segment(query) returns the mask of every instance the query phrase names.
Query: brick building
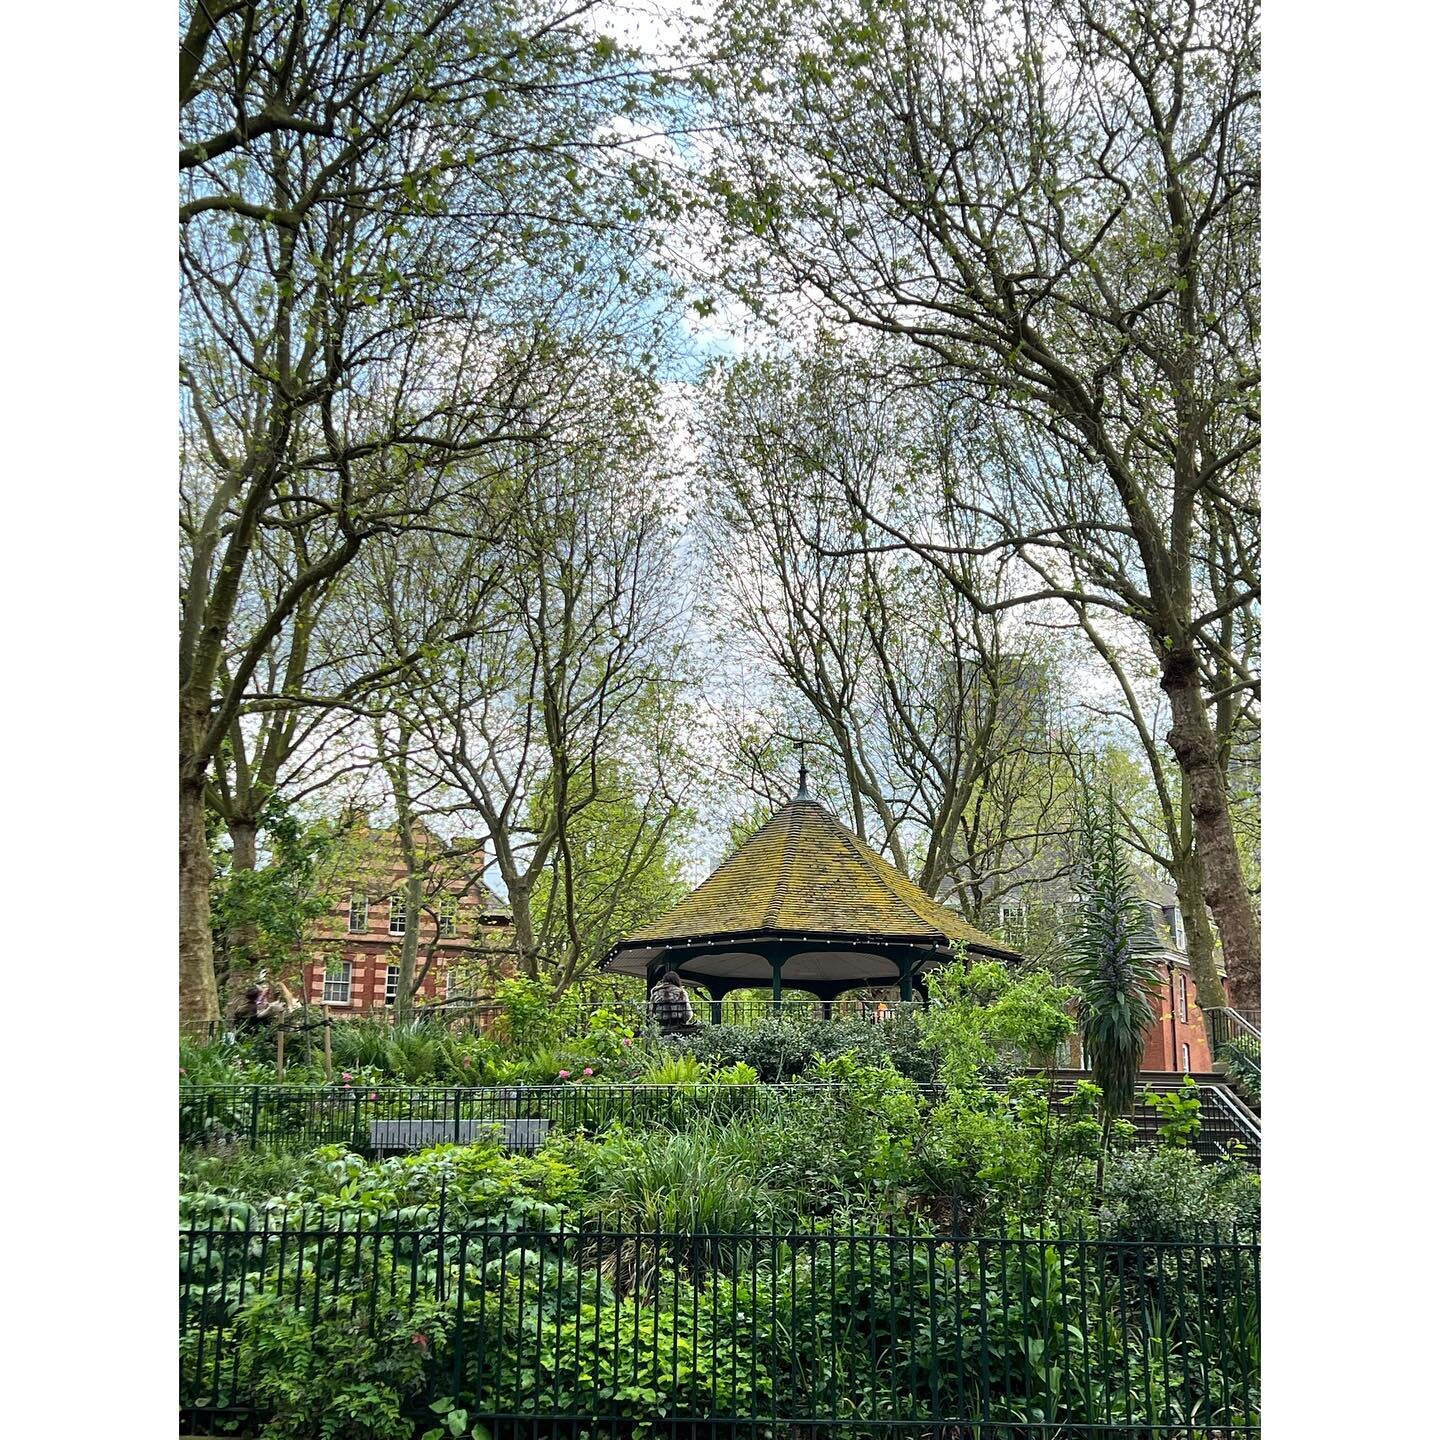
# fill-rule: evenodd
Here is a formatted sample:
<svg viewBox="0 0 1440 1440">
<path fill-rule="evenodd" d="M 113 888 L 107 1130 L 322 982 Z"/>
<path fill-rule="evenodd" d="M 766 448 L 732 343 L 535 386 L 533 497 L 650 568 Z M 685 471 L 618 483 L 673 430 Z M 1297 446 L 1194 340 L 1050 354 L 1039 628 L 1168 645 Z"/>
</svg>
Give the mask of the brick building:
<svg viewBox="0 0 1440 1440">
<path fill-rule="evenodd" d="M 395 829 L 363 829 L 357 835 L 340 902 L 314 929 L 308 943 L 312 958 L 304 967 L 302 979 L 310 1004 L 337 1013 L 360 1014 L 384 1012 L 395 1004 L 402 945 L 410 925 L 418 926 L 415 974 L 424 976 L 416 993 L 417 1004 L 488 992 L 496 980 L 511 972 L 511 921 L 507 908 L 481 880 L 486 855 L 478 842 L 459 840 L 447 842 L 417 824 L 412 843 L 422 878 L 420 903 L 414 914 L 407 902 L 407 867 Z"/>
<path fill-rule="evenodd" d="M 1159 987 L 1151 1002 L 1157 1020 L 1148 1035 L 1141 1068 L 1148 1071 L 1207 1072 L 1213 1069 L 1204 1013 L 1196 997 L 1195 984 L 1177 895 L 1172 885 L 1135 867 L 1133 872 L 1139 896 L 1149 911 L 1162 948 L 1155 965 Z M 1066 919 L 1078 899 L 1068 878 L 1062 876 L 1024 887 L 1023 898 L 1010 899 L 996 907 L 996 931 L 1032 957 L 1058 950 Z M 1069 1063 L 1080 1067 L 1079 1040 L 1074 1039 Z"/>
</svg>

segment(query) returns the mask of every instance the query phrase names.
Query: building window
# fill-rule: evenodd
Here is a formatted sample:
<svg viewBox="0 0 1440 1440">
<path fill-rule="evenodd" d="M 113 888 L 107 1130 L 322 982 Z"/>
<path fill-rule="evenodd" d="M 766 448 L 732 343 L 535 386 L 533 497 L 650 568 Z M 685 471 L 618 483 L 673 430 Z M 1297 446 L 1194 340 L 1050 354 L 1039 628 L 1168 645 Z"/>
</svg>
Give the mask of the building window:
<svg viewBox="0 0 1440 1440">
<path fill-rule="evenodd" d="M 1190 1047 L 1188 1043 L 1182 1045 L 1181 1049 L 1182 1053 L 1182 1071 L 1187 1074 L 1191 1072 Z"/>
<path fill-rule="evenodd" d="M 1054 904 L 1055 930 L 1057 937 L 1065 938 L 1071 935 L 1079 923 L 1081 916 L 1081 903 L 1078 895 L 1073 895 L 1067 900 Z"/>
<path fill-rule="evenodd" d="M 387 965 L 384 1001 L 385 1005 L 392 1006 L 396 1003 L 399 979 L 399 967 L 395 965 Z"/>
<path fill-rule="evenodd" d="M 1185 930 L 1183 917 L 1181 912 L 1177 906 L 1172 912 L 1173 918 L 1173 927 L 1176 948 L 1183 953 L 1185 949 Z"/>
<path fill-rule="evenodd" d="M 1188 980 L 1184 974 L 1179 974 L 1179 1014 L 1180 1024 L 1188 1023 Z"/>
<path fill-rule="evenodd" d="M 350 901 L 348 929 L 353 933 L 362 933 L 368 928 L 368 897 L 356 894 L 351 896 Z"/>
<path fill-rule="evenodd" d="M 407 925 L 407 909 L 405 897 L 399 894 L 390 896 L 389 933 L 393 935 L 402 935 L 406 933 Z"/>
<path fill-rule="evenodd" d="M 441 938 L 454 938 L 457 927 L 458 905 L 457 897 L 450 895 L 442 895 L 437 904 L 437 921 L 438 933 Z"/>
<path fill-rule="evenodd" d="M 1027 907 L 1023 905 L 1002 905 L 999 909 L 1000 928 L 1008 939 L 1023 943 L 1028 937 Z"/>
<path fill-rule="evenodd" d="M 453 997 L 455 977 L 453 970 L 447 966 L 444 972 L 444 997 L 447 1001 Z"/>
<path fill-rule="evenodd" d="M 324 1004 L 349 1005 L 351 996 L 352 963 L 348 961 L 339 961 L 329 965 L 326 971 L 322 999 Z"/>
</svg>

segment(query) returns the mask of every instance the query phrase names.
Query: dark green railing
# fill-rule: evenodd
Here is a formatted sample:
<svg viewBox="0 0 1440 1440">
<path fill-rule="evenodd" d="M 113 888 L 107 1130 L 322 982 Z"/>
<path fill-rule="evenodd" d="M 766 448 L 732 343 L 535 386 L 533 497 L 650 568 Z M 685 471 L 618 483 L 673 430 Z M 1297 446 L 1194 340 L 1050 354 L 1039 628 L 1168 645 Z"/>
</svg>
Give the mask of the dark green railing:
<svg viewBox="0 0 1440 1440">
<path fill-rule="evenodd" d="M 886 1023 L 914 1016 L 926 1008 L 923 1001 L 880 1001 L 861 996 L 847 995 L 828 1002 L 786 994 L 778 1004 L 772 999 L 727 999 L 712 1001 L 693 989 L 690 994 L 694 1025 L 751 1025 L 779 1018 L 802 1026 L 844 1019 Z M 416 1009 L 412 1018 L 475 1033 L 485 1033 L 498 1024 L 504 1015 L 503 1007 L 486 999 L 457 999 Z M 641 998 L 586 1001 L 577 1006 L 559 1027 L 566 1036 L 584 1035 L 597 1011 L 618 1013 L 640 1030 L 656 1021 L 654 1007 Z M 372 1015 L 391 1012 L 372 1011 Z"/>
<path fill-rule="evenodd" d="M 597 1132 L 616 1120 L 632 1127 L 678 1128 L 700 1117 L 720 1119 L 771 1114 L 789 1105 L 813 1103 L 837 1092 L 834 1085 L 793 1083 L 766 1085 L 653 1085 L 584 1083 L 547 1086 L 475 1087 L 388 1086 L 370 1087 L 261 1085 L 183 1087 L 180 1093 L 179 1120 L 181 1146 L 307 1151 L 324 1144 L 342 1144 L 367 1154 L 378 1148 L 416 1148 L 439 1143 L 468 1143 L 490 1132 L 515 1144 L 514 1126 L 507 1135 L 506 1122 L 539 1120 L 558 1130 Z M 1201 1127 L 1194 1146 L 1207 1160 L 1238 1151 L 1256 1165 L 1260 1158 L 1260 1129 L 1220 1086 L 1199 1086 Z M 1161 1118 L 1141 1102 L 1130 1117 L 1139 1143 L 1159 1143 Z M 931 1105 L 944 1094 L 940 1086 L 920 1086 L 921 1101 Z M 1073 1080 L 1053 1086 L 1057 1104 L 1074 1092 Z M 525 1131 L 525 1143 L 537 1138 L 535 1131 Z"/>
<path fill-rule="evenodd" d="M 339 1386 L 394 1386 L 403 1412 L 419 1416 L 464 1409 L 463 1434 L 479 1421 L 495 1436 L 932 1436 L 999 1437 L 1128 1436 L 1193 1440 L 1259 1434 L 1259 1273 L 1256 1237 L 1212 1231 L 1175 1242 L 1140 1242 L 1080 1231 L 969 1237 L 924 1232 L 873 1234 L 817 1225 L 769 1233 L 675 1234 L 578 1223 L 527 1229 L 447 1224 L 443 1203 L 418 1217 L 256 1212 L 239 1207 L 192 1218 L 180 1228 L 181 1409 L 185 1424 L 201 1433 L 265 1421 L 270 1402 L 265 1382 L 279 1336 L 297 1365 L 308 1355 L 341 1354 L 347 1337 L 364 1337 L 346 1369 L 319 1376 L 315 1404 Z"/>
<path fill-rule="evenodd" d="M 1205 1012 L 1213 1063 L 1223 1068 L 1258 1100 L 1261 1081 L 1261 1037 L 1259 1012 L 1224 1008 Z"/>
<path fill-rule="evenodd" d="M 813 1099 L 834 1089 L 825 1085 L 727 1085 L 559 1084 L 547 1086 L 456 1087 L 412 1086 L 316 1086 L 252 1085 L 183 1087 L 180 1093 L 180 1138 L 182 1146 L 223 1146 L 300 1151 L 335 1142 L 366 1151 L 376 1133 L 425 1136 L 430 1144 L 469 1142 L 486 1130 L 520 1120 L 540 1120 L 561 1131 L 597 1131 L 618 1120 L 627 1125 L 676 1127 L 700 1115 L 719 1119 L 772 1112 L 799 1099 Z M 380 1133 L 371 1128 L 380 1122 L 391 1122 Z"/>
</svg>

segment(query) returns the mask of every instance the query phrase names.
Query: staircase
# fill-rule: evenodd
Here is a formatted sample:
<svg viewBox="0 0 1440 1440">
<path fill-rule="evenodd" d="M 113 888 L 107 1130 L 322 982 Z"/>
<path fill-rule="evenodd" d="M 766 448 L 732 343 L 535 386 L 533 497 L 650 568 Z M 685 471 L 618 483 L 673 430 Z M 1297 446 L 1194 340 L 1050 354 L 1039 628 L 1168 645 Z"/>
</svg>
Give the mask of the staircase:
<svg viewBox="0 0 1440 1440">
<path fill-rule="evenodd" d="M 1240 1091 L 1247 1104 L 1258 1113 L 1261 1093 L 1261 1045 L 1260 1014 L 1258 1010 L 1227 1008 L 1205 1012 L 1213 1065 Z"/>
<path fill-rule="evenodd" d="M 1201 1105 L 1201 1129 L 1194 1142 L 1195 1153 L 1206 1159 L 1217 1159 L 1237 1153 L 1256 1167 L 1261 1163 L 1261 1127 L 1257 1108 L 1250 1105 L 1229 1074 L 1217 1072 L 1186 1075 L 1178 1072 L 1142 1071 L 1138 1077 L 1137 1107 L 1126 1117 L 1135 1128 L 1137 1139 L 1146 1144 L 1158 1144 L 1161 1116 L 1142 1099 L 1146 1092 L 1164 1092 L 1182 1089 L 1187 1079 L 1195 1083 Z M 1076 1083 L 1092 1079 L 1087 1071 L 1070 1069 L 1053 1072 L 1033 1070 L 1030 1074 L 1051 1076 L 1058 1099 L 1073 1094 Z"/>
</svg>

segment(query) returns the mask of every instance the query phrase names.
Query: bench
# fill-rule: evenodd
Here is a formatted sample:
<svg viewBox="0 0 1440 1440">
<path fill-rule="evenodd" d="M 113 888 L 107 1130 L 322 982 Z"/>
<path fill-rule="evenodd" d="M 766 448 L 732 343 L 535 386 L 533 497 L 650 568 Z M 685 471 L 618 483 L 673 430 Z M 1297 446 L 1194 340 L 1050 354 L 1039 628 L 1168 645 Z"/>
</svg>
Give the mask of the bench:
<svg viewBox="0 0 1440 1440">
<path fill-rule="evenodd" d="M 416 1150 L 447 1143 L 470 1144 L 488 1134 L 509 1150 L 534 1151 L 543 1143 L 551 1123 L 548 1119 L 473 1120 L 400 1118 L 369 1121 L 369 1141 L 371 1150 L 376 1153 Z"/>
</svg>

